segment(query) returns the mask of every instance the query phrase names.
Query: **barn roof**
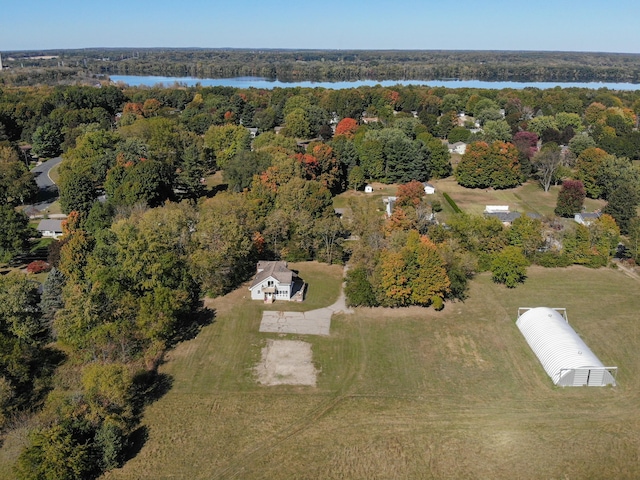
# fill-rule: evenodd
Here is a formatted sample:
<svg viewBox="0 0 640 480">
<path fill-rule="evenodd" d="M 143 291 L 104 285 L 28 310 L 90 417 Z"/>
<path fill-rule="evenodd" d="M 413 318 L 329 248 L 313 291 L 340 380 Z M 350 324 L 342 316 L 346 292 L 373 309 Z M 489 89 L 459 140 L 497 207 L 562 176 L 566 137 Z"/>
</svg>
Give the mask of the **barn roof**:
<svg viewBox="0 0 640 480">
<path fill-rule="evenodd" d="M 569 324 L 566 318 L 566 311 L 562 309 L 554 309 L 546 307 L 539 307 L 528 309 L 520 309 L 518 319 L 516 323 L 529 345 L 540 361 L 544 369 L 556 385 L 561 382 L 562 378 L 570 369 L 593 368 L 607 369 Z"/>
</svg>

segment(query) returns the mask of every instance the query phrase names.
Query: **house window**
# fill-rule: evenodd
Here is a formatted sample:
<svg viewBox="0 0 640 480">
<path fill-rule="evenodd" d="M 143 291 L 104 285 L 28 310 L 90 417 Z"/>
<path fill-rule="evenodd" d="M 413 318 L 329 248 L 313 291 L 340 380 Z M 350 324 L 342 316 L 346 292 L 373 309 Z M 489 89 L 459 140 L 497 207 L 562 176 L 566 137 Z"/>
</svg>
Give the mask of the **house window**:
<svg viewBox="0 0 640 480">
<path fill-rule="evenodd" d="M 267 283 L 267 286 L 270 287 L 274 285 L 274 282 L 271 280 L 270 279 Z"/>
</svg>

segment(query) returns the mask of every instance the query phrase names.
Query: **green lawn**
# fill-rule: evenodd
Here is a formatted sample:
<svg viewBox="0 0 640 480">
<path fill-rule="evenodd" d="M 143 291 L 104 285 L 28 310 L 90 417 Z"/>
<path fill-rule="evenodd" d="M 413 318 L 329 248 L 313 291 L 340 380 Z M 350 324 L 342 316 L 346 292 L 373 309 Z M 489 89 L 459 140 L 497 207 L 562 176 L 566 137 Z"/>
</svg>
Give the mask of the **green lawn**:
<svg viewBox="0 0 640 480">
<path fill-rule="evenodd" d="M 447 192 L 456 203 L 464 212 L 472 214 L 482 214 L 487 205 L 508 205 L 511 211 L 517 211 L 523 213 L 537 213 L 543 216 L 552 216 L 556 205 L 558 192 L 560 191 L 560 186 L 552 186 L 548 192 L 544 192 L 541 186 L 536 181 L 530 181 L 521 186 L 511 189 L 500 190 L 488 189 L 471 189 L 460 186 L 453 176 L 449 178 L 432 182 L 436 187 L 438 191 Z M 585 199 L 585 206 L 588 212 L 603 208 L 606 203 L 601 200 Z"/>
<path fill-rule="evenodd" d="M 258 333 L 262 303 L 250 301 L 244 288 L 209 303 L 216 311 L 216 319 L 193 340 L 182 344 L 169 354 L 161 371 L 173 378 L 172 390 L 146 410 L 143 422 L 149 436 L 139 453 L 123 467 L 104 476 L 108 479 L 213 478 L 381 479 L 398 478 L 639 478 L 640 433 L 640 369 L 637 282 L 617 270 L 574 267 L 566 269 L 531 268 L 526 285 L 510 290 L 492 283 L 486 273 L 472 282 L 470 299 L 463 303 L 447 304 L 442 313 L 427 309 L 358 309 L 355 314 L 334 317 L 329 338 Z M 570 323 L 605 364 L 619 366 L 618 388 L 555 388 L 514 324 L 518 306 L 567 307 Z M 252 371 L 268 338 L 299 338 L 312 344 L 315 367 L 320 370 L 317 387 L 284 386 L 264 387 L 256 383 Z M 330 303 L 340 281 L 340 269 L 312 263 L 294 265 L 310 283 L 309 301 L 314 290 Z M 19 435 L 7 439 L 0 455 L 14 451 Z"/>
</svg>

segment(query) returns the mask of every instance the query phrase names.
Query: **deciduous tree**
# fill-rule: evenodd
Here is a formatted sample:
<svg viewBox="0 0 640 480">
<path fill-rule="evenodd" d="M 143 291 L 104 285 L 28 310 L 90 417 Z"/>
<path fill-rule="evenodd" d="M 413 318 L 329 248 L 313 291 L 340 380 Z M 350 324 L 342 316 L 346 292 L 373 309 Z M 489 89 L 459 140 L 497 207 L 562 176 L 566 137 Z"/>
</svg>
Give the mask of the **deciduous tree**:
<svg viewBox="0 0 640 480">
<path fill-rule="evenodd" d="M 572 217 L 577 213 L 581 212 L 586 194 L 583 183 L 579 180 L 565 180 L 558 195 L 556 208 L 554 209 L 555 214 L 564 217 Z"/>
<path fill-rule="evenodd" d="M 509 288 L 513 288 L 524 281 L 526 277 L 526 270 L 528 262 L 522 251 L 519 247 L 512 246 L 508 246 L 501 252 L 495 255 L 491 265 L 492 278 L 494 282 L 503 284 Z"/>
</svg>

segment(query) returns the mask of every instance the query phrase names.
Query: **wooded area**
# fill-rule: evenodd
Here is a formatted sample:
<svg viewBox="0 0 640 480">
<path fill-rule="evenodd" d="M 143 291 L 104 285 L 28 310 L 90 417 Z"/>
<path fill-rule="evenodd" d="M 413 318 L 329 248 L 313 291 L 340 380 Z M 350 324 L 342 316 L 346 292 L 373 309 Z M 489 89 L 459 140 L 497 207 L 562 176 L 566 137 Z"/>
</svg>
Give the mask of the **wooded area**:
<svg viewBox="0 0 640 480">
<path fill-rule="evenodd" d="M 640 92 L 621 92 L 604 89 L 494 90 L 413 87 L 364 87 L 346 90 L 307 89 L 241 90 L 229 87 L 131 88 L 105 84 L 98 86 L 1 87 L 0 96 L 0 214 L 4 228 L 0 233 L 0 258 L 11 263 L 28 251 L 36 236 L 23 210 L 37 192 L 23 153 L 28 148 L 42 160 L 62 154 L 59 172 L 60 207 L 67 215 L 64 237 L 49 246 L 49 272 L 40 295 L 36 283 L 19 270 L 0 277 L 0 339 L 0 404 L 2 428 L 9 429 L 25 412 L 35 416 L 33 431 L 16 467 L 18 478 L 92 478 L 126 461 L 145 403 L 165 387 L 155 371 L 165 351 L 210 322 L 212 313 L 201 307 L 202 295 L 219 296 L 236 288 L 252 276 L 258 259 L 350 263 L 346 291 L 350 305 L 400 307 L 415 305 L 440 309 L 469 295 L 469 280 L 479 272 L 491 271 L 493 280 L 512 289 L 525 281 L 527 266 L 532 263 L 550 267 L 577 264 L 596 268 L 607 265 L 623 239 L 625 257 L 639 259 L 640 170 L 632 161 L 640 159 Z M 603 213 L 589 225 L 563 223 L 560 218 L 521 215 L 507 226 L 498 218 L 445 211 L 439 201 L 425 194 L 423 182 L 453 176 L 462 188 L 499 190 L 537 181 L 541 193 L 562 184 L 556 212 L 563 217 L 581 212 L 586 197 L 606 202 Z M 373 182 L 393 187 L 396 194 L 389 216 L 382 213 L 382 204 L 357 193 Z M 355 193 L 346 201 L 350 214 L 341 220 L 334 211 L 336 196 Z M 467 145 L 454 167 L 448 144 L 463 140 Z M 337 52 L 329 60 L 348 61 Z M 305 62 L 317 61 L 311 52 Z"/>
<path fill-rule="evenodd" d="M 0 75 L 0 81 L 21 85 L 28 84 L 35 79 L 45 83 L 72 79 L 79 74 L 88 77 L 96 75 L 155 75 L 180 77 L 223 78 L 250 76 L 287 81 L 336 81 L 369 79 L 378 80 L 425 80 L 448 79 L 502 81 L 612 82 L 640 83 L 640 54 L 572 52 L 452 51 L 342 50 L 176 49 L 147 49 L 100 49 L 54 50 L 3 53 L 5 64 L 15 70 Z"/>
</svg>

